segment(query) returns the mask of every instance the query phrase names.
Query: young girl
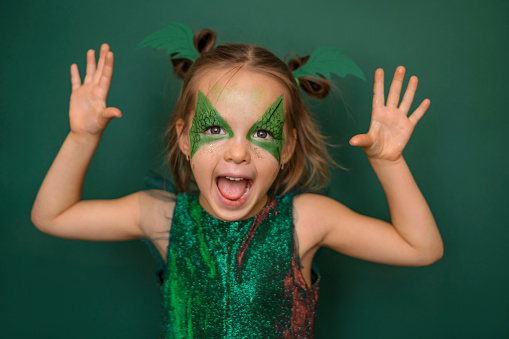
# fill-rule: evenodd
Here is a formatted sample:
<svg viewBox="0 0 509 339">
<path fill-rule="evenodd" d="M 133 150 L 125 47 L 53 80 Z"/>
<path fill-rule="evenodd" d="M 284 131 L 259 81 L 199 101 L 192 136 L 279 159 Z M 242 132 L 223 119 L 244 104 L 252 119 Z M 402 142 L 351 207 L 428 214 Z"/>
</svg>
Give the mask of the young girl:
<svg viewBox="0 0 509 339">
<path fill-rule="evenodd" d="M 81 200 L 81 190 L 86 171 L 104 130 L 110 121 L 121 116 L 120 109 L 105 106 L 113 70 L 113 54 L 106 44 L 102 45 L 97 66 L 93 49 L 87 52 L 86 75 L 82 84 L 76 64 L 71 65 L 70 131 L 42 184 L 32 209 L 32 220 L 41 231 L 64 238 L 107 241 L 150 238 L 166 262 L 161 284 L 163 303 L 163 330 L 167 338 L 214 337 L 242 338 L 269 337 L 307 338 L 313 337 L 319 278 L 312 268 L 313 256 L 320 247 L 325 246 L 354 257 L 386 264 L 415 266 L 431 264 L 443 256 L 442 241 L 431 213 L 402 156 L 402 152 L 416 124 L 428 108 L 430 100 L 424 100 L 411 115 L 407 117 L 417 86 L 417 77 L 411 77 L 400 104 L 400 95 L 405 69 L 398 66 L 386 102 L 384 96 L 384 72 L 379 68 L 375 74 L 372 120 L 369 132 L 352 137 L 350 144 L 363 148 L 387 196 L 392 224 L 357 214 L 338 202 L 321 195 L 295 192 L 320 187 L 327 177 L 326 168 L 331 161 L 316 124 L 301 99 L 299 85 L 308 93 L 320 97 L 327 95 L 329 83 L 325 79 L 306 76 L 296 80 L 291 72 L 304 64 L 306 59 L 294 59 L 288 66 L 266 49 L 244 44 L 230 44 L 217 47 L 197 41 L 194 45 L 206 50 L 191 64 L 188 60 L 173 58 L 177 73 L 185 78 L 168 131 L 168 154 L 179 196 L 160 190 L 141 191 L 115 200 Z M 187 193 L 194 187 L 198 187 L 198 193 Z"/>
</svg>

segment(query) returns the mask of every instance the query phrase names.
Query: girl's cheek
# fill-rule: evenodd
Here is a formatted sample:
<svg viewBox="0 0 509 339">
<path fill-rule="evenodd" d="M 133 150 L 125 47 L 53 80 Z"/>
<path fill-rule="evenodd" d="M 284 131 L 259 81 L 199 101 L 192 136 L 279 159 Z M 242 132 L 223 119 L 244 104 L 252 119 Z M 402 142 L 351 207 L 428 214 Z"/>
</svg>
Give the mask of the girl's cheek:
<svg viewBox="0 0 509 339">
<path fill-rule="evenodd" d="M 221 141 L 207 143 L 205 144 L 197 150 L 195 156 L 199 156 L 200 158 L 212 160 L 213 159 L 217 159 L 217 157 L 221 156 L 226 140 L 219 140 Z"/>
<path fill-rule="evenodd" d="M 249 149 L 251 156 L 252 159 L 256 159 L 259 163 L 263 163 L 269 166 L 275 161 L 275 159 L 272 154 L 263 148 L 257 145 L 250 143 Z"/>
<path fill-rule="evenodd" d="M 252 153 L 254 157 L 258 159 L 262 159 L 263 157 L 258 147 L 253 147 L 252 149 Z"/>
<path fill-rule="evenodd" d="M 222 148 L 222 145 L 218 143 L 210 143 L 206 145 L 205 144 L 204 151 L 208 153 L 208 155 L 212 157 L 216 157 L 218 155 Z"/>
<path fill-rule="evenodd" d="M 249 149 L 251 155 L 251 159 L 256 161 L 258 165 L 256 166 L 263 166 L 267 170 L 271 171 L 275 171 L 273 175 L 274 179 L 277 175 L 279 166 L 277 161 L 275 157 L 268 151 L 254 144 L 250 144 Z"/>
<path fill-rule="evenodd" d="M 277 167 L 277 160 L 272 153 L 271 153 L 267 150 L 259 146 L 252 143 L 250 143 L 249 150 L 252 158 L 255 159 L 262 161 L 270 165 L 274 162 Z"/>
</svg>

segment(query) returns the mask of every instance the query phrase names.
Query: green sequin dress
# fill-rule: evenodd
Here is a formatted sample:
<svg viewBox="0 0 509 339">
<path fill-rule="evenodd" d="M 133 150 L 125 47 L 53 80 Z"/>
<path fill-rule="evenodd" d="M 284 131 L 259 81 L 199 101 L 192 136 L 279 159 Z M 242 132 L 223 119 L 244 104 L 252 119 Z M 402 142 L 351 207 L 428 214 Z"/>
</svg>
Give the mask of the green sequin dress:
<svg viewBox="0 0 509 339">
<path fill-rule="evenodd" d="M 171 228 L 166 266 L 164 270 L 161 288 L 163 300 L 163 331 L 166 338 L 314 338 L 314 324 L 318 295 L 318 276 L 312 272 L 315 281 L 309 289 L 301 273 L 292 215 L 293 195 L 269 198 L 263 209 L 255 216 L 249 219 L 233 222 L 224 222 L 213 217 L 200 206 L 197 195 L 182 194 L 177 197 Z"/>
</svg>

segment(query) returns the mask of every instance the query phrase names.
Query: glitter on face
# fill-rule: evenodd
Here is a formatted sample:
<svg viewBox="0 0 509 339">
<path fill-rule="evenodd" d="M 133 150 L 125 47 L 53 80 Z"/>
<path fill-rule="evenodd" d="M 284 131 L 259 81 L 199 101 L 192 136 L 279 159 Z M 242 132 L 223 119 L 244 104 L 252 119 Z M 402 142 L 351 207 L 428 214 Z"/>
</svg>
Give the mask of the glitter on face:
<svg viewBox="0 0 509 339">
<path fill-rule="evenodd" d="M 207 145 L 207 150 L 209 153 L 213 153 L 216 149 L 215 145 L 212 143 Z"/>
</svg>

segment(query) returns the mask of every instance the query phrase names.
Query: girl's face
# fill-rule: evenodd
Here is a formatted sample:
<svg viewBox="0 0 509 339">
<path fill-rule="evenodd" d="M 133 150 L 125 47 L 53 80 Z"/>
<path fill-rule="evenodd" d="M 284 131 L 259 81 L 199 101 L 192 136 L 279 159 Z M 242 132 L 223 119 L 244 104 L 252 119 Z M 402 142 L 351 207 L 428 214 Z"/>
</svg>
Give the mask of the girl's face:
<svg viewBox="0 0 509 339">
<path fill-rule="evenodd" d="M 231 221 L 246 219 L 258 213 L 267 201 L 267 193 L 278 173 L 282 164 L 288 161 L 293 151 L 293 145 L 285 147 L 284 119 L 285 115 L 284 103 L 285 89 L 277 81 L 266 75 L 245 70 L 236 70 L 212 71 L 202 76 L 197 84 L 197 100 L 196 109 L 187 124 L 191 126 L 179 140 L 179 145 L 182 151 L 191 157 L 191 167 L 200 192 L 199 201 L 203 208 L 212 215 L 222 220 Z M 181 120 L 177 125 L 179 135 L 184 124 Z"/>
</svg>

